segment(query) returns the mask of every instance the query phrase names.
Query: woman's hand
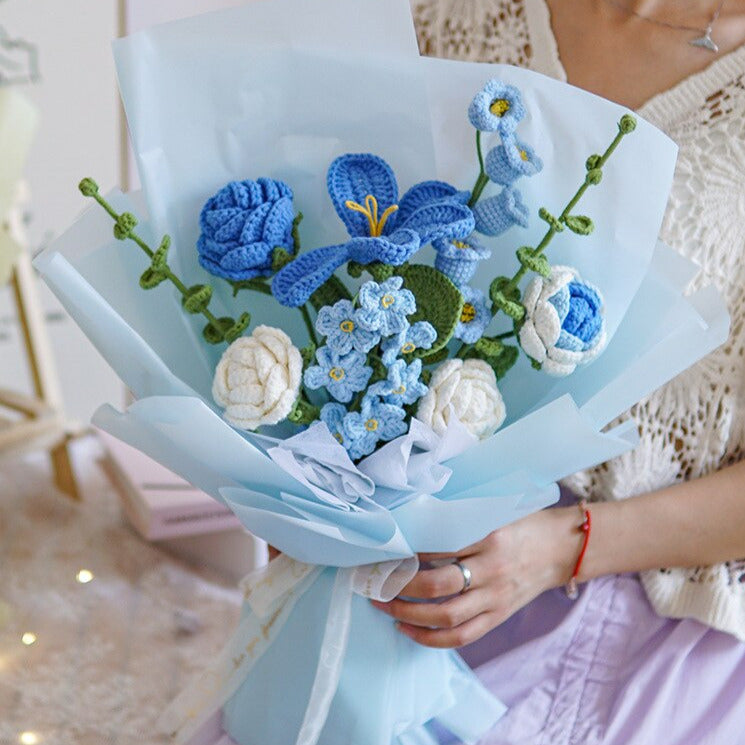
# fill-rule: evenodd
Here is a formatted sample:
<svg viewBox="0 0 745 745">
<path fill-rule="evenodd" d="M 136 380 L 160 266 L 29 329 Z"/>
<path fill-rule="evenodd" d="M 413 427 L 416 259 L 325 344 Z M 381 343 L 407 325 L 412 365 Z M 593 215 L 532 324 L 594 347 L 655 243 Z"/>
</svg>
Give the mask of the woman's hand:
<svg viewBox="0 0 745 745">
<path fill-rule="evenodd" d="M 481 541 L 454 554 L 421 554 L 420 559 L 425 562 L 451 560 L 447 565 L 420 570 L 398 598 L 388 603 L 372 602 L 375 606 L 398 620 L 399 630 L 420 644 L 441 648 L 459 647 L 473 642 L 504 621 L 542 592 L 568 582 L 583 540 L 577 529 L 582 520 L 577 508 L 557 508 L 536 513 L 492 533 Z M 471 587 L 460 595 L 464 582 L 463 573 L 452 562 L 457 559 L 471 571 Z M 430 602 L 409 602 L 405 597 Z"/>
</svg>

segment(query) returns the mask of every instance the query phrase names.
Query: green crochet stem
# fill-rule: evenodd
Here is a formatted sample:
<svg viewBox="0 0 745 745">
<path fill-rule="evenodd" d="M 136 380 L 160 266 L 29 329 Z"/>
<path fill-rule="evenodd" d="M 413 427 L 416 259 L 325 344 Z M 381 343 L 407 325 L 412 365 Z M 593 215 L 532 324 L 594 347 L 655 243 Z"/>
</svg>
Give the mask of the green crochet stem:
<svg viewBox="0 0 745 745">
<path fill-rule="evenodd" d="M 138 220 L 129 213 L 117 213 L 108 201 L 101 196 L 98 185 L 92 178 L 84 178 L 79 185 L 79 189 L 84 196 L 94 199 L 111 217 L 115 221 L 114 234 L 118 240 L 129 239 L 139 246 L 152 262 L 151 266 L 141 278 L 141 285 L 146 289 L 156 286 L 162 281 L 167 280 L 173 284 L 182 296 L 182 303 L 186 312 L 199 313 L 209 322 L 203 333 L 209 343 L 231 342 L 243 332 L 250 322 L 250 316 L 245 313 L 238 319 L 216 317 L 208 308 L 212 293 L 212 287 L 205 285 L 188 288 L 171 270 L 166 259 L 166 253 L 170 243 L 170 238 L 165 236 L 158 250 L 154 251 L 134 230 Z"/>
<path fill-rule="evenodd" d="M 481 141 L 481 131 L 477 129 L 476 136 L 476 144 L 478 160 L 479 160 L 480 171 L 471 194 L 468 205 L 471 209 L 478 201 L 489 182 L 489 178 L 486 173 Z"/>
<path fill-rule="evenodd" d="M 305 304 L 299 308 L 303 318 L 311 343 L 317 347 L 318 345 L 318 341 L 307 304 Z"/>
</svg>

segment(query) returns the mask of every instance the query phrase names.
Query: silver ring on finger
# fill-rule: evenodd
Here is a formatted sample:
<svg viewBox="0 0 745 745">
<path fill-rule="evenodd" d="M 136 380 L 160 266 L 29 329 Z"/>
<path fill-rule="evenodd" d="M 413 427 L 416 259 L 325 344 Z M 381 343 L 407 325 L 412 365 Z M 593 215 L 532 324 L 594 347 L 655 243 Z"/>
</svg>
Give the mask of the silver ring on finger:
<svg viewBox="0 0 745 745">
<path fill-rule="evenodd" d="M 470 569 L 461 562 L 456 560 L 454 564 L 460 571 L 462 575 L 463 579 L 463 586 L 460 591 L 460 595 L 464 593 L 471 587 L 472 579 L 472 574 Z"/>
</svg>

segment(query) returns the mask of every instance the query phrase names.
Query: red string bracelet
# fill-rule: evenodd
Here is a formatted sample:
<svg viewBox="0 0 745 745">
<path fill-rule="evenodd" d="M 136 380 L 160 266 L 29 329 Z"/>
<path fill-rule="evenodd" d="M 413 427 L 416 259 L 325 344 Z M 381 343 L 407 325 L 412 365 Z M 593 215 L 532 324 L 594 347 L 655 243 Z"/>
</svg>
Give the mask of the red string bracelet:
<svg viewBox="0 0 745 745">
<path fill-rule="evenodd" d="M 576 599 L 578 596 L 577 579 L 588 547 L 591 531 L 591 514 L 584 499 L 578 505 L 583 516 L 583 522 L 578 528 L 584 535 L 581 550 L 569 581 L 566 586 L 566 594 L 571 599 Z"/>
</svg>

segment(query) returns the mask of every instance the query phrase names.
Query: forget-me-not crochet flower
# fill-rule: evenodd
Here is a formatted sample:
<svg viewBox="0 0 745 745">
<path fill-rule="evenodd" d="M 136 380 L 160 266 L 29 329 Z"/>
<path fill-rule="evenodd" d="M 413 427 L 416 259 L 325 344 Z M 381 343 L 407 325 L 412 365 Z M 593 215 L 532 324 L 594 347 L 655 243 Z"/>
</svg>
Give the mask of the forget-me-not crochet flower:
<svg viewBox="0 0 745 745">
<path fill-rule="evenodd" d="M 304 384 L 311 389 L 325 388 L 336 400 L 345 403 L 350 402 L 356 393 L 365 389 L 372 374 L 372 368 L 366 365 L 366 355 L 356 351 L 349 352 L 346 356 L 336 356 L 329 347 L 322 347 L 317 350 L 316 355 L 318 365 L 308 367 L 304 375 Z"/>
<path fill-rule="evenodd" d="M 294 245 L 292 234 L 293 219 L 293 192 L 285 182 L 262 178 L 257 181 L 230 182 L 207 201 L 200 214 L 201 233 L 197 246 L 201 266 L 214 275 L 231 280 L 238 281 L 271 274 L 273 249 L 279 246 L 293 253 Z"/>
<path fill-rule="evenodd" d="M 542 160 L 537 156 L 533 148 L 515 137 L 508 137 L 499 145 L 491 149 L 486 156 L 485 165 L 485 170 L 491 181 L 505 186 L 509 186 L 522 176 L 532 177 L 542 170 L 543 166 Z"/>
<path fill-rule="evenodd" d="M 428 322 L 422 320 L 408 326 L 396 335 L 383 340 L 382 347 L 383 353 L 382 358 L 383 364 L 390 367 L 400 355 L 410 354 L 419 349 L 427 350 L 431 348 L 437 338 L 437 330 Z"/>
<path fill-rule="evenodd" d="M 336 159 L 330 166 L 327 180 L 328 190 L 337 213 L 345 225 L 351 237 L 347 243 L 319 248 L 304 254 L 285 266 L 273 279 L 272 292 L 281 305 L 301 306 L 340 266 L 349 261 L 367 264 L 376 261 L 395 266 L 403 264 L 421 247 L 437 239 L 463 237 L 471 233 L 474 223 L 473 215 L 466 204 L 469 195 L 443 182 L 429 181 L 414 185 L 399 201 L 398 186 L 393 171 L 383 159 L 370 154 L 348 154 Z"/>
<path fill-rule="evenodd" d="M 491 251 L 484 246 L 473 235 L 464 240 L 445 240 L 433 242 L 433 246 L 437 252 L 435 263 L 436 268 L 450 278 L 453 283 L 460 287 L 464 285 L 473 277 L 479 261 L 486 259 L 491 256 Z"/>
<path fill-rule="evenodd" d="M 549 278 L 536 277 L 527 286 L 523 300 L 526 315 L 519 333 L 520 344 L 527 354 L 541 364 L 544 370 L 551 375 L 561 376 L 571 374 L 579 364 L 584 364 L 595 358 L 605 346 L 606 337 L 603 300 L 597 289 L 581 279 L 576 271 L 570 267 L 554 266 Z"/>
<path fill-rule="evenodd" d="M 477 289 L 469 287 L 461 287 L 461 292 L 464 298 L 460 319 L 455 329 L 454 336 L 465 343 L 474 344 L 484 333 L 492 318 L 489 302 L 483 292 Z"/>
<path fill-rule="evenodd" d="M 345 433 L 349 441 L 348 452 L 352 459 L 357 460 L 373 452 L 378 442 L 391 440 L 404 434 L 409 429 L 405 421 L 406 413 L 404 409 L 396 405 L 385 403 L 373 396 L 365 396 L 360 412 L 351 412 L 346 415 L 344 422 Z"/>
<path fill-rule="evenodd" d="M 360 289 L 358 297 L 360 306 L 357 317 L 360 324 L 370 331 L 378 331 L 382 336 L 386 337 L 399 333 L 408 326 L 407 316 L 413 314 L 416 310 L 416 301 L 412 292 L 402 288 L 403 279 L 397 275 L 379 284 L 373 281 L 366 282 Z"/>
<path fill-rule="evenodd" d="M 520 121 L 524 118 L 526 111 L 522 103 L 521 96 L 518 89 L 497 79 L 490 79 L 476 95 L 470 104 L 468 114 L 471 124 L 480 131 L 499 132 L 503 137 L 512 134 Z"/>
<path fill-rule="evenodd" d="M 384 402 L 397 405 L 412 404 L 427 393 L 428 388 L 420 379 L 422 368 L 422 359 L 416 359 L 408 365 L 404 360 L 399 359 L 389 366 L 387 378 L 370 386 L 368 390 L 368 394 L 380 396 Z"/>
<path fill-rule="evenodd" d="M 473 208 L 477 231 L 490 236 L 499 236 L 510 228 L 516 225 L 524 228 L 528 226 L 529 220 L 529 212 L 527 207 L 524 203 L 520 192 L 514 188 L 506 187 L 497 195 L 480 200 Z"/>
<path fill-rule="evenodd" d="M 327 403 L 321 409 L 320 416 L 320 420 L 324 422 L 333 436 L 346 448 L 350 445 L 349 441 L 343 426 L 344 419 L 348 412 L 347 408 L 343 405 L 338 403 Z"/>
<path fill-rule="evenodd" d="M 343 299 L 331 306 L 326 306 L 320 309 L 315 324 L 317 331 L 326 338 L 326 344 L 338 355 L 345 355 L 354 349 L 365 354 L 380 341 L 380 334 L 366 329 L 358 321 L 358 312 L 351 301 Z"/>
</svg>

